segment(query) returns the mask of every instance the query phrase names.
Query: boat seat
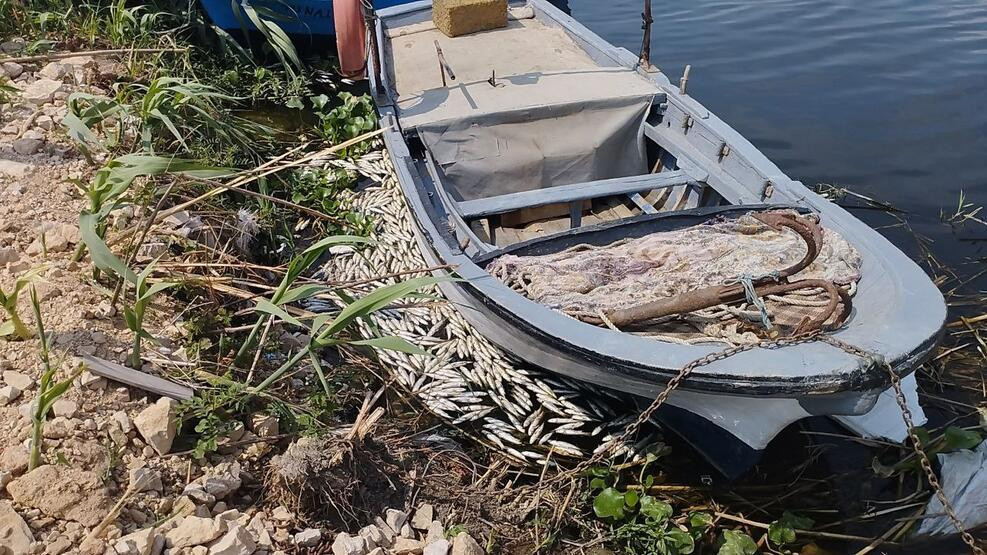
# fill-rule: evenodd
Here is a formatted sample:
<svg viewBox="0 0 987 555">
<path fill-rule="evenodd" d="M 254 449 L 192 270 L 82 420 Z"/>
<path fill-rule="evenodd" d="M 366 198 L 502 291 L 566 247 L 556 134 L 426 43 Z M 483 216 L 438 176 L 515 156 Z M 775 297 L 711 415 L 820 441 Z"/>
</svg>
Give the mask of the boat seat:
<svg viewBox="0 0 987 555">
<path fill-rule="evenodd" d="M 465 219 L 476 219 L 522 209 L 552 204 L 577 202 L 606 196 L 630 194 L 688 184 L 696 181 L 695 177 L 683 170 L 675 170 L 658 173 L 598 180 L 540 189 L 518 192 L 456 203 L 461 216 Z"/>
</svg>

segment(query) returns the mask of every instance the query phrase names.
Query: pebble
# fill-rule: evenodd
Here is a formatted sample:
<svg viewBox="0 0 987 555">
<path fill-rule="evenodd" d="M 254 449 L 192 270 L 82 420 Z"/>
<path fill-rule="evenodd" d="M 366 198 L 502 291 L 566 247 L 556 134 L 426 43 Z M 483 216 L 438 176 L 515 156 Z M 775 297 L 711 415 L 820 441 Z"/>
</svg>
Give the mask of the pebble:
<svg viewBox="0 0 987 555">
<path fill-rule="evenodd" d="M 393 509 L 386 509 L 384 519 L 387 524 L 396 534 L 400 532 L 408 516 L 404 511 Z"/>
<path fill-rule="evenodd" d="M 449 541 L 445 539 L 440 539 L 440 540 L 428 543 L 423 550 L 423 555 L 447 555 L 450 549 L 451 545 Z"/>
<path fill-rule="evenodd" d="M 3 379 L 6 384 L 13 386 L 22 391 L 32 390 L 35 385 L 35 380 L 29 376 L 26 375 L 19 372 L 7 370 L 3 372 Z"/>
<path fill-rule="evenodd" d="M 419 555 L 423 553 L 424 545 L 421 541 L 403 537 L 397 539 L 390 550 L 395 555 Z"/>
<path fill-rule="evenodd" d="M 208 552 L 209 555 L 239 555 L 253 553 L 257 546 L 252 536 L 246 528 L 238 524 L 233 524 L 225 535 L 214 543 L 210 544 Z"/>
<path fill-rule="evenodd" d="M 294 539 L 295 544 L 300 547 L 315 547 L 321 542 L 322 536 L 321 530 L 313 528 L 308 528 L 295 534 Z"/>
<path fill-rule="evenodd" d="M 336 537 L 332 545 L 332 551 L 334 555 L 365 555 L 367 552 L 367 547 L 365 539 L 359 536 L 352 536 L 345 532 L 340 532 Z"/>
<path fill-rule="evenodd" d="M 466 532 L 462 532 L 453 539 L 451 555 L 484 555 L 485 553 L 479 544 Z"/>
<path fill-rule="evenodd" d="M 161 397 L 158 401 L 141 411 L 134 420 L 136 428 L 146 442 L 160 455 L 166 454 L 170 451 L 177 432 L 177 416 L 178 402 L 168 397 Z"/>
<path fill-rule="evenodd" d="M 22 394 L 21 390 L 11 385 L 0 387 L 0 406 L 5 406 L 17 399 Z"/>
<path fill-rule="evenodd" d="M 176 527 L 165 534 L 167 546 L 173 548 L 189 547 L 201 545 L 216 539 L 224 532 L 225 523 L 210 518 L 195 516 L 187 516 L 178 523 Z"/>
<path fill-rule="evenodd" d="M 68 418 L 73 418 L 78 411 L 79 407 L 77 402 L 65 399 L 58 399 L 52 406 L 53 413 L 57 416 Z"/>
<path fill-rule="evenodd" d="M 138 492 L 153 491 L 161 491 L 163 487 L 161 473 L 145 466 L 131 469 L 129 473 L 129 478 L 131 486 Z"/>
<path fill-rule="evenodd" d="M 430 504 L 422 504 L 414 514 L 411 520 L 411 525 L 414 529 L 421 530 L 427 530 L 433 521 L 434 519 L 434 507 Z"/>
<path fill-rule="evenodd" d="M 3 62 L 2 65 L 3 72 L 5 73 L 8 78 L 13 79 L 17 78 L 23 73 L 24 69 L 22 65 L 16 62 Z"/>
</svg>

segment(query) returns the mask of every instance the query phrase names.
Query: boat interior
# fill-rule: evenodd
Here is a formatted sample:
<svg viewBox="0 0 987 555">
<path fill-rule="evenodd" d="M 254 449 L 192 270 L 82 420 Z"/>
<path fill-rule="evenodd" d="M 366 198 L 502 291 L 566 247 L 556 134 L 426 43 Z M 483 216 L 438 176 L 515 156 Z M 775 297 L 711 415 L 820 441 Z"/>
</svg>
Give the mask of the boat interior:
<svg viewBox="0 0 987 555">
<path fill-rule="evenodd" d="M 449 38 L 433 26 L 428 8 L 384 18 L 378 34 L 385 73 L 381 77 L 432 207 L 449 223 L 462 250 L 476 259 L 490 259 L 492 254 L 519 243 L 575 233 L 594 226 L 655 215 L 742 204 L 765 204 L 772 191 L 771 180 L 756 170 L 754 163 L 731 151 L 730 144 L 702 124 L 710 113 L 685 95 L 668 94 L 667 79 L 656 69 L 646 71 L 636 66 L 637 55 L 605 43 L 591 44 L 583 27 L 560 12 L 546 13 L 539 3 L 512 5 L 507 27 Z M 710 164 L 718 166 L 713 176 L 707 169 Z"/>
</svg>

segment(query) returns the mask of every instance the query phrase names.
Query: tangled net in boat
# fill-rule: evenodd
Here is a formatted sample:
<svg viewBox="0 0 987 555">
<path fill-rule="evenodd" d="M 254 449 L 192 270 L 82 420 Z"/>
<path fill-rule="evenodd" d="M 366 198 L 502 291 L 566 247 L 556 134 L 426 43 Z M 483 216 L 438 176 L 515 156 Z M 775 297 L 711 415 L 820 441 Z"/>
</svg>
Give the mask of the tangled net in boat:
<svg viewBox="0 0 987 555">
<path fill-rule="evenodd" d="M 366 338 L 382 335 L 397 335 L 431 353 L 427 357 L 392 351 L 377 351 L 377 356 L 395 385 L 418 399 L 426 409 L 480 442 L 495 449 L 518 463 L 541 466 L 562 456 L 583 458 L 601 449 L 637 417 L 633 401 L 612 391 L 545 372 L 522 363 L 478 334 L 451 303 L 441 299 L 441 293 L 435 286 L 425 291 L 439 300 L 391 307 L 373 314 L 371 326 L 361 319 L 359 333 Z M 356 172 L 371 182 L 357 192 L 347 191 L 350 206 L 374 219 L 376 243 L 358 252 L 339 252 L 324 265 L 318 277 L 332 283 L 364 281 L 355 288 L 358 296 L 398 280 L 414 277 L 410 272 L 428 267 L 420 252 L 413 233 L 414 224 L 397 183 L 391 163 L 382 151 L 374 151 L 356 160 L 333 159 L 326 164 Z M 662 446 L 660 435 L 653 427 L 616 450 L 613 455 L 631 460 Z M 338 310 L 344 303 L 310 299 L 304 304 L 307 309 L 318 312 Z"/>
<path fill-rule="evenodd" d="M 807 247 L 800 235 L 787 228 L 773 228 L 749 214 L 730 219 L 718 218 L 702 224 L 676 230 L 656 232 L 639 238 L 625 239 L 604 246 L 578 245 L 553 254 L 531 256 L 503 255 L 488 265 L 488 271 L 518 292 L 539 303 L 579 319 L 596 322 L 604 320 L 601 315 L 708 287 L 738 282 L 743 277 L 758 279 L 790 266 L 805 256 Z M 657 319 L 634 331 L 668 341 L 691 343 L 718 341 L 734 344 L 754 343 L 762 339 L 757 332 L 763 330 L 761 309 L 745 303 L 737 306 L 721 305 L 685 314 Z M 843 287 L 851 296 L 860 277 L 861 259 L 858 253 L 840 234 L 822 227 L 822 244 L 818 255 L 807 268 L 792 276 L 792 281 L 817 278 Z M 799 290 L 783 295 L 769 295 L 763 300 L 770 322 L 793 329 L 805 318 L 825 310 L 829 299 L 821 288 Z"/>
</svg>

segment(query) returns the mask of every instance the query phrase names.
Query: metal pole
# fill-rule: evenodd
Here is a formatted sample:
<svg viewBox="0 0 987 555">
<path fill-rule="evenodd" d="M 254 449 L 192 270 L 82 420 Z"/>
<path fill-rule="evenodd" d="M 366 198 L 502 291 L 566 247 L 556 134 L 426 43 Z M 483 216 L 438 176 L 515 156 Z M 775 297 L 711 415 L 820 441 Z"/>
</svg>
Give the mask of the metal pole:
<svg viewBox="0 0 987 555">
<path fill-rule="evenodd" d="M 382 82 L 381 56 L 377 39 L 376 28 L 377 19 L 375 9 L 372 3 L 367 0 L 361 0 L 365 20 L 369 37 L 371 62 L 374 68 L 374 77 L 376 92 L 378 95 L 382 95 L 386 92 Z"/>
<path fill-rule="evenodd" d="M 639 61 L 639 65 L 646 69 L 651 69 L 650 54 L 651 32 L 651 25 L 653 21 L 651 5 L 651 0 L 644 0 L 644 10 L 642 14 L 642 28 L 644 31 Z"/>
</svg>

